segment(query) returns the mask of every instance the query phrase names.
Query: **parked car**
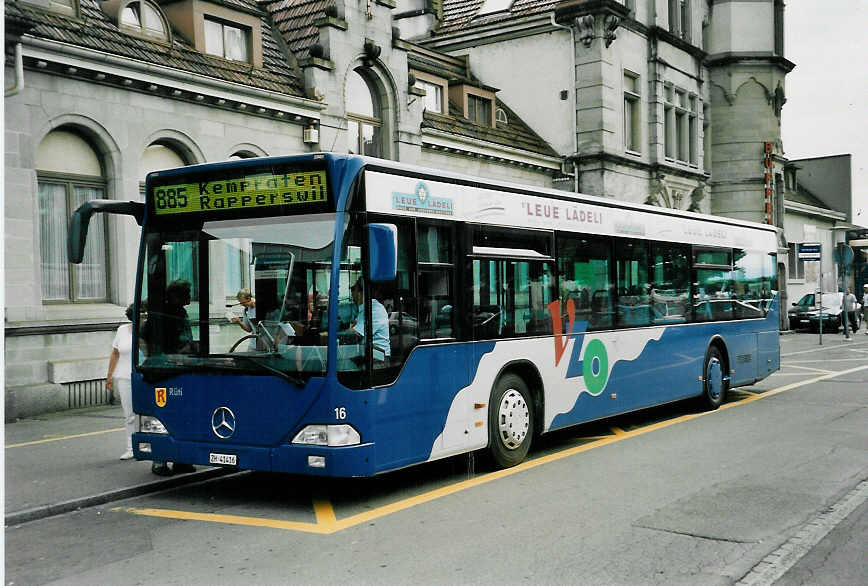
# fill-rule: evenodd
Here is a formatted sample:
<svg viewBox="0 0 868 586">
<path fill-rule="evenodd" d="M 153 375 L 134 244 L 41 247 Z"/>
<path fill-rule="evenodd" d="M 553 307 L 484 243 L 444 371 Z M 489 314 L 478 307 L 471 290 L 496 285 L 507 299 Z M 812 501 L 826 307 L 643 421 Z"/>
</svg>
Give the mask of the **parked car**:
<svg viewBox="0 0 868 586">
<path fill-rule="evenodd" d="M 815 331 L 819 331 L 821 320 L 823 331 L 837 332 L 843 325 L 843 312 L 842 308 L 843 298 L 843 293 L 839 292 L 837 293 L 824 293 L 822 296 L 822 305 L 821 309 L 812 311 L 808 313 L 808 317 L 811 329 Z M 855 327 L 860 327 L 862 315 L 861 308 L 861 304 L 857 302 L 854 309 L 857 326 Z"/>
<path fill-rule="evenodd" d="M 815 293 L 809 293 L 804 295 L 798 302 L 793 303 L 791 308 L 788 309 L 789 327 L 792 331 L 801 327 L 806 328 L 810 326 L 810 321 L 808 314 L 815 309 Z"/>
</svg>

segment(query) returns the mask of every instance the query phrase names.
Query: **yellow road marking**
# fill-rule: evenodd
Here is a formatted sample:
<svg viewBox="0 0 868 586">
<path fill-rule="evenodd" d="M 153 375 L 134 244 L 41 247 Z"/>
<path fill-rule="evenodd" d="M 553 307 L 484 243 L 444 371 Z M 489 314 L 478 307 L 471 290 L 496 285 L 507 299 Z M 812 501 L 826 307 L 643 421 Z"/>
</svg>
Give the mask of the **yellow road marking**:
<svg viewBox="0 0 868 586">
<path fill-rule="evenodd" d="M 318 523 L 304 523 L 252 517 L 188 512 L 163 509 L 120 507 L 111 510 L 141 515 L 186 520 L 194 520 L 299 531 L 320 534 L 330 534 L 438 499 L 587 451 L 694 419 L 759 400 L 814 383 L 859 371 L 868 369 L 868 364 L 846 370 L 827 374 L 782 386 L 765 392 L 753 394 L 733 402 L 723 404 L 718 410 L 687 414 L 630 431 L 619 430 L 620 434 L 603 438 L 558 452 L 526 461 L 514 467 L 489 473 L 482 476 L 466 480 L 338 520 L 335 516 L 331 504 L 321 500 L 313 501 Z"/>
<path fill-rule="evenodd" d="M 320 525 L 312 523 L 295 522 L 236 515 L 214 514 L 150 508 L 116 507 L 112 511 L 125 512 L 138 515 L 183 520 L 201 521 L 225 524 L 259 527 L 265 527 L 286 530 L 300 531 L 312 533 L 325 534 L 334 532 L 330 525 Z"/>
<path fill-rule="evenodd" d="M 109 433 L 124 431 L 124 428 L 112 428 L 112 429 L 69 435 L 50 438 L 6 445 L 7 449 L 11 448 L 22 447 L 58 441 L 62 441 L 66 440 Z"/>
<path fill-rule="evenodd" d="M 331 502 L 325 499 L 314 499 L 313 505 L 318 525 L 329 525 L 333 524 L 337 521 Z"/>
<path fill-rule="evenodd" d="M 612 426 L 610 429 L 614 436 L 622 436 L 626 433 L 623 429 L 618 427 Z"/>
</svg>

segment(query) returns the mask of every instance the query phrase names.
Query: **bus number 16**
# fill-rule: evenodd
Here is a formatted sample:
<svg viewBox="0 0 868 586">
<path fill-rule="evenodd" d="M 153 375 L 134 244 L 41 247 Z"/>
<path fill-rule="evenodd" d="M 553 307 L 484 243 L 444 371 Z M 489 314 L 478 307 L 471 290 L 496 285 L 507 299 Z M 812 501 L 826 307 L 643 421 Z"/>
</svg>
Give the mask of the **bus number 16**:
<svg viewBox="0 0 868 586">
<path fill-rule="evenodd" d="M 345 407 L 335 407 L 334 410 L 335 416 L 337 420 L 345 420 L 347 417 L 347 412 Z"/>
</svg>

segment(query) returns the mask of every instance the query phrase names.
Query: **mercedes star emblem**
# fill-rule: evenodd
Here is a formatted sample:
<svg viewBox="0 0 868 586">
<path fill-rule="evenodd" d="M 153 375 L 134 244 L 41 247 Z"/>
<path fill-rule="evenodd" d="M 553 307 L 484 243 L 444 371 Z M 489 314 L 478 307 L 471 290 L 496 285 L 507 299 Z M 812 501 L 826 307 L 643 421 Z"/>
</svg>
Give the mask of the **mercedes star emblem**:
<svg viewBox="0 0 868 586">
<path fill-rule="evenodd" d="M 234 413 L 227 407 L 221 406 L 214 410 L 211 419 L 211 424 L 214 434 L 221 439 L 227 439 L 232 436 L 235 430 L 236 422 Z"/>
</svg>

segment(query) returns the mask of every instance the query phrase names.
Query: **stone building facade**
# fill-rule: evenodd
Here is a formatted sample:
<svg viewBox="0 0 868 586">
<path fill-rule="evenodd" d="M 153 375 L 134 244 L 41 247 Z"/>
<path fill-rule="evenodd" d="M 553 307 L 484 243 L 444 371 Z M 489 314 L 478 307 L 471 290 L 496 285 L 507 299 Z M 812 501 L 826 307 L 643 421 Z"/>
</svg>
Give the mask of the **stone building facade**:
<svg viewBox="0 0 868 586">
<path fill-rule="evenodd" d="M 142 199 L 143 179 L 151 170 L 232 158 L 319 151 L 353 152 L 509 181 L 749 219 L 783 221 L 766 207 L 763 145 L 773 143 L 772 188 L 783 164 L 779 125 L 784 75 L 793 66 L 781 55 L 783 6 L 781 0 L 514 0 L 6 0 L 5 156 L 6 416 L 10 418 L 102 400 L 84 396 L 104 378 L 112 336 L 132 298 L 139 230 L 129 218 L 108 217 L 97 231 L 83 266 L 68 265 L 64 250 L 66 219 L 83 198 Z"/>
</svg>

